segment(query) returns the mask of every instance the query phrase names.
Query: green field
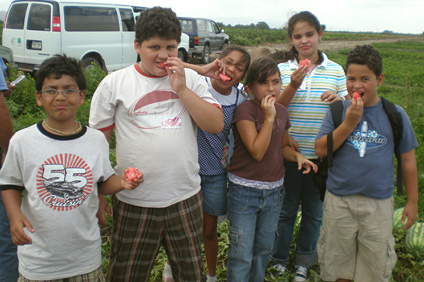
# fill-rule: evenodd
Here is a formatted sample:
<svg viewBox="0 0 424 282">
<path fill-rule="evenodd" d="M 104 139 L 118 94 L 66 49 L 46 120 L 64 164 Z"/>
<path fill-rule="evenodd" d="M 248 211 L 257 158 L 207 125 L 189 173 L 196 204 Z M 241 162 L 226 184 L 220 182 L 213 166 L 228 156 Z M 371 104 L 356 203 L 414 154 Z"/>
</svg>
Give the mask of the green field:
<svg viewBox="0 0 424 282">
<path fill-rule="evenodd" d="M 277 29 L 252 29 L 242 28 L 226 27 L 224 32 L 229 35 L 231 43 L 240 45 L 245 46 L 256 46 L 256 45 L 272 43 L 272 44 L 283 43 L 287 42 L 287 33 L 285 30 Z M 332 32 L 324 32 L 322 39 L 323 41 L 338 40 L 363 40 L 374 39 L 393 38 L 394 35 L 390 34 L 374 33 L 354 33 Z"/>
<path fill-rule="evenodd" d="M 424 221 L 423 205 L 424 201 L 424 151 L 423 147 L 424 133 L 424 37 L 422 42 L 401 42 L 376 44 L 372 45 L 379 50 L 383 56 L 385 79 L 379 90 L 380 95 L 404 107 L 410 118 L 420 145 L 416 150 L 416 155 L 419 174 L 419 220 Z M 35 105 L 35 88 L 33 79 L 29 77 L 22 83 L 18 87 L 7 100 L 12 117 L 15 130 L 29 126 L 45 118 L 45 114 Z M 398 262 L 393 273 L 393 281 L 424 281 L 424 258 L 417 259 L 405 252 L 403 241 L 404 233 L 396 233 L 396 249 L 398 256 Z M 88 86 L 85 104 L 81 106 L 77 115 L 80 122 L 88 125 L 89 106 L 93 92 L 105 74 L 99 69 L 94 69 L 87 73 Z M 219 227 L 220 244 L 218 269 L 219 281 L 225 281 L 226 269 L 226 257 L 229 246 L 228 237 L 228 222 L 224 221 Z M 161 281 L 161 272 L 166 258 L 163 251 L 159 256 L 156 264 L 152 272 L 151 281 Z M 103 250 L 104 259 L 103 263 L 105 271 L 107 271 L 107 258 L 110 248 L 108 237 L 110 227 L 105 227 L 102 232 L 104 241 Z M 344 66 L 347 54 L 351 50 L 342 50 L 328 53 L 329 58 Z M 341 39 L 356 40 L 370 35 L 359 35 L 350 33 L 344 34 L 325 33 L 334 38 L 324 38 L 324 40 Z M 266 281 L 289 281 L 294 276 L 292 272 L 282 278 L 275 278 L 270 268 L 266 275 Z M 319 277 L 319 265 L 314 265 L 310 281 L 322 281 Z M 395 196 L 395 207 L 400 207 L 404 205 L 406 200 L 405 196 Z M 235 30 L 225 29 L 232 37 L 231 43 L 235 43 L 237 36 Z M 111 159 L 114 163 L 113 141 L 111 147 Z M 278 36 L 272 32 L 268 35 L 261 31 L 266 37 Z M 248 38 L 263 43 L 262 39 Z M 17 75 L 15 71 L 10 79 L 12 79 Z M 276 39 L 273 43 L 281 42 Z M 280 41 L 284 42 L 282 36 Z"/>
</svg>

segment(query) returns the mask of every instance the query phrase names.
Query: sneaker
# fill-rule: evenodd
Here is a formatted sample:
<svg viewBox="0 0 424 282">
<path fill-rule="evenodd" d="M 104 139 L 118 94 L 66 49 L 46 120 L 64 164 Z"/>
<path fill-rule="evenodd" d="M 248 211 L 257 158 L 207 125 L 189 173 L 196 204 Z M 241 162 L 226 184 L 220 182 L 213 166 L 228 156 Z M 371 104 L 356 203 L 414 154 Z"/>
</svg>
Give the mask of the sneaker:
<svg viewBox="0 0 424 282">
<path fill-rule="evenodd" d="M 280 264 L 276 264 L 272 265 L 272 269 L 273 267 L 276 271 L 277 269 L 277 275 L 280 276 L 282 276 L 285 272 L 286 274 L 287 269 L 284 265 Z"/>
<path fill-rule="evenodd" d="M 167 263 L 166 262 L 164 268 L 163 272 L 162 279 L 164 282 L 174 282 L 174 279 L 173 279 L 171 266 Z"/>
<path fill-rule="evenodd" d="M 308 281 L 309 277 L 308 272 L 308 267 L 302 266 L 296 266 L 296 274 L 295 272 L 294 282 L 301 282 Z"/>
</svg>

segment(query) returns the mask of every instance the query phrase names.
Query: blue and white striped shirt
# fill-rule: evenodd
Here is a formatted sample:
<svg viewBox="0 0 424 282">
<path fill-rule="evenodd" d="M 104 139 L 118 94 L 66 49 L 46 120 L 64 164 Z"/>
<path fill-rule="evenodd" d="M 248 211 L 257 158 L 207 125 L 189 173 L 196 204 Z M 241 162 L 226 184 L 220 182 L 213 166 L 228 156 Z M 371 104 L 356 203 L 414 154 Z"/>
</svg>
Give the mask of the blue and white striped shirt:
<svg viewBox="0 0 424 282">
<path fill-rule="evenodd" d="M 347 95 L 345 74 L 343 68 L 338 64 L 328 59 L 328 58 L 323 52 L 323 62 L 304 78 L 304 81 L 297 91 L 288 108 L 291 126 L 289 130 L 290 135 L 295 139 L 299 146 L 302 154 L 309 159 L 316 159 L 315 148 L 315 142 L 316 136 L 321 126 L 323 120 L 329 108 L 329 102 L 325 102 L 321 101 L 321 97 L 322 93 L 329 90 L 333 91 L 342 97 Z M 277 65 L 279 66 L 282 82 L 282 91 L 290 82 L 292 73 L 298 68 L 298 61 L 290 61 Z"/>
</svg>

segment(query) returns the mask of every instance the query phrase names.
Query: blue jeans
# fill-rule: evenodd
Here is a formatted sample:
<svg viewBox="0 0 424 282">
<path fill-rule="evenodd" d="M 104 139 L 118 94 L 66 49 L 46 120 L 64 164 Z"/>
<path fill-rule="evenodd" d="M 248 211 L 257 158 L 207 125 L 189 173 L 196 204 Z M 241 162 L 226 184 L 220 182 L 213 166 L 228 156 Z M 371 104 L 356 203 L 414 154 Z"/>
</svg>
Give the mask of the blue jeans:
<svg viewBox="0 0 424 282">
<path fill-rule="evenodd" d="M 222 216 L 226 215 L 227 211 L 227 199 L 228 195 L 227 188 L 227 175 L 225 172 L 224 174 L 214 175 L 200 175 L 201 179 L 201 184 L 203 207 L 203 212 L 210 215 L 215 216 Z"/>
<path fill-rule="evenodd" d="M 11 239 L 9 222 L 3 203 L 1 199 L 1 191 L 0 194 L 0 281 L 5 282 L 16 282 L 19 276 L 18 269 L 17 246 L 13 243 Z"/>
<path fill-rule="evenodd" d="M 230 249 L 228 255 L 228 263 L 227 280 L 233 282 L 264 281 L 265 270 L 268 259 L 273 246 L 274 238 L 284 193 L 282 186 L 271 190 L 262 190 L 243 186 L 235 184 L 229 181 L 228 215 L 230 224 L 229 236 L 230 244 Z"/>
<path fill-rule="evenodd" d="M 291 162 L 285 162 L 286 169 L 284 186 L 285 190 L 285 194 L 280 216 L 273 249 L 271 255 L 270 260 L 272 264 L 281 264 L 285 266 L 289 264 L 289 256 L 290 246 L 292 241 L 294 225 L 298 209 L 300 203 L 302 208 L 302 217 L 295 250 L 295 264 L 310 267 L 316 262 L 316 251 L 322 219 L 323 206 L 319 196 L 319 193 L 313 182 L 313 171 L 305 175 L 297 169 L 297 163 Z"/>
</svg>

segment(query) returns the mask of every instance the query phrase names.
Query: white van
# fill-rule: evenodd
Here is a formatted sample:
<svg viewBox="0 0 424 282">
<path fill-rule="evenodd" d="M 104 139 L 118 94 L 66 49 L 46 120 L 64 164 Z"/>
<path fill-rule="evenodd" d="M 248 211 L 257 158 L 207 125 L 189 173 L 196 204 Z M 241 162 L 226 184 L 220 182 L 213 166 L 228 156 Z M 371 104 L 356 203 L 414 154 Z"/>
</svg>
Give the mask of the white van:
<svg viewBox="0 0 424 282">
<path fill-rule="evenodd" d="M 137 56 L 134 47 L 135 34 L 134 30 L 136 17 L 145 7 L 114 3 L 110 0 L 92 0 L 85 2 L 70 0 L 13 0 L 9 8 L 4 23 L 2 45 L 13 49 L 14 59 L 20 70 L 31 72 L 36 71 L 41 63 L 47 58 L 60 53 L 82 60 L 84 67 L 89 67 L 93 62 L 99 65 L 108 72 L 128 66 L 136 62 Z M 189 47 L 187 34 L 182 34 L 179 55 L 181 59 L 187 59 Z"/>
</svg>

